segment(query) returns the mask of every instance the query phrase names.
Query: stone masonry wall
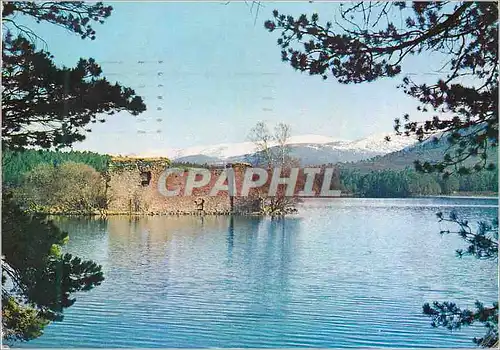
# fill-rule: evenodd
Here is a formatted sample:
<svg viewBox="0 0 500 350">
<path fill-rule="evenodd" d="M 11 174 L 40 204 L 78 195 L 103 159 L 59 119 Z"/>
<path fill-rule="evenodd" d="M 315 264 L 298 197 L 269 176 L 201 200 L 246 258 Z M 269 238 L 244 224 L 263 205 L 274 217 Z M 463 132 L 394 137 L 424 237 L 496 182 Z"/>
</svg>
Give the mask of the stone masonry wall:
<svg viewBox="0 0 500 350">
<path fill-rule="evenodd" d="M 166 213 L 173 214 L 178 213 L 182 214 L 199 212 L 196 200 L 204 199 L 204 213 L 211 214 L 222 214 L 231 212 L 231 202 L 227 191 L 220 191 L 217 196 L 207 196 L 223 169 L 212 169 L 211 183 L 201 188 L 194 189 L 192 196 L 183 196 L 185 179 L 178 175 L 173 174 L 168 177 L 166 185 L 169 190 L 181 188 L 179 196 L 166 197 L 159 192 L 158 181 L 161 173 L 165 170 L 164 166 L 154 166 L 145 169 L 131 167 L 126 169 L 116 169 L 109 171 L 107 195 L 109 199 L 108 211 L 112 212 L 129 213 Z M 253 199 L 233 197 L 233 207 L 236 212 L 259 210 L 257 203 Z M 236 183 L 241 185 L 245 169 L 244 167 L 234 167 Z M 150 177 L 147 185 L 145 180 L 148 176 L 149 171 Z"/>
</svg>

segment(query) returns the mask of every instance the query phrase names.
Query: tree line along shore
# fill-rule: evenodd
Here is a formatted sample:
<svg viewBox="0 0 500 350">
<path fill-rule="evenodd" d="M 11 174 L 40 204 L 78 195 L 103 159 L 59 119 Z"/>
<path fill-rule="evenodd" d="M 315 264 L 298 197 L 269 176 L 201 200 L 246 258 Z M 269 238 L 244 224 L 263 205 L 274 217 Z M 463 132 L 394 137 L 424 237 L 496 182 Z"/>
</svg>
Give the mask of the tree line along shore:
<svg viewBox="0 0 500 350">
<path fill-rule="evenodd" d="M 2 164 L 3 174 L 3 187 L 12 193 L 15 199 L 25 207 L 33 211 L 54 214 L 83 215 L 199 215 L 201 210 L 185 210 L 180 207 L 162 211 L 138 210 L 113 210 L 109 208 L 109 203 L 117 198 L 109 198 L 106 189 L 110 169 L 129 163 L 113 161 L 111 156 L 90 152 L 72 151 L 68 152 L 52 151 L 26 150 L 22 152 L 5 150 L 3 154 Z M 418 173 L 413 169 L 358 170 L 337 165 L 339 169 L 340 187 L 343 197 L 382 198 L 398 198 L 428 196 L 494 196 L 498 194 L 498 173 L 485 170 L 465 176 L 451 176 L 445 179 L 437 174 Z M 163 164 L 173 167 L 207 167 L 207 165 L 200 164 L 173 163 L 166 159 Z M 224 215 L 232 214 L 229 210 L 209 210 L 203 210 L 203 214 Z"/>
</svg>

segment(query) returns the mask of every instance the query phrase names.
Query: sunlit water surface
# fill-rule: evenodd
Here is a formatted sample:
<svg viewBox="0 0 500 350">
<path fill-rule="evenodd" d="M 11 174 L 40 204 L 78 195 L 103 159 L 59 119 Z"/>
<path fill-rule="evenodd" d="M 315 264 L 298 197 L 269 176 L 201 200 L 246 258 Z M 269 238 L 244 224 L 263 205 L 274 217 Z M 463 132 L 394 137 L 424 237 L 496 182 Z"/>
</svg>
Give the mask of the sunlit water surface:
<svg viewBox="0 0 500 350">
<path fill-rule="evenodd" d="M 303 204 L 298 216 L 279 220 L 249 217 L 112 217 L 106 220 L 58 219 L 59 226 L 71 233 L 67 251 L 102 264 L 106 280 L 92 291 L 77 294 L 77 302 L 65 312 L 64 321 L 50 325 L 39 339 L 15 346 L 48 347 L 409 347 L 472 347 L 471 338 L 485 333 L 482 327 L 474 327 L 455 332 L 431 328 L 429 319 L 421 313 L 423 303 L 435 300 L 452 300 L 463 306 L 472 306 L 476 299 L 489 303 L 497 300 L 497 263 L 468 258 L 458 259 L 454 252 L 465 244 L 455 235 L 440 236 L 438 232 L 446 226 L 437 222 L 435 212 L 455 210 L 472 222 L 498 216 L 498 201 L 491 199 L 422 198 L 396 200 L 364 199 L 311 200 Z"/>
</svg>

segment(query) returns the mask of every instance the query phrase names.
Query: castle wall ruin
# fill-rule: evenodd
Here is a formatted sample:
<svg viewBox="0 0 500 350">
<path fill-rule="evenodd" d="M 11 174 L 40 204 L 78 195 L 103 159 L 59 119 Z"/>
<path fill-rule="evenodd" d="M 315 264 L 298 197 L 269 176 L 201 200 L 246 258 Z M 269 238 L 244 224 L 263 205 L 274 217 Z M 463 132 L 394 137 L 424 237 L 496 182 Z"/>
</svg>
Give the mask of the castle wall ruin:
<svg viewBox="0 0 500 350">
<path fill-rule="evenodd" d="M 165 196 L 159 192 L 158 183 L 162 174 L 168 165 L 167 160 L 134 160 L 130 158 L 114 159 L 108 172 L 107 186 L 108 212 L 125 213 L 154 213 L 177 214 L 189 214 L 202 212 L 206 214 L 228 214 L 232 212 L 255 212 L 259 210 L 259 202 L 254 198 L 230 197 L 228 191 L 219 191 L 216 196 L 208 196 L 210 191 L 224 169 L 210 169 L 211 175 L 211 182 L 203 187 L 194 189 L 192 195 L 184 197 L 185 179 L 178 174 L 172 174 L 168 177 L 165 185 L 168 189 L 180 188 L 179 194 L 175 196 Z M 248 165 L 242 164 L 230 165 L 234 170 L 236 184 L 242 184 L 245 170 Z"/>
</svg>

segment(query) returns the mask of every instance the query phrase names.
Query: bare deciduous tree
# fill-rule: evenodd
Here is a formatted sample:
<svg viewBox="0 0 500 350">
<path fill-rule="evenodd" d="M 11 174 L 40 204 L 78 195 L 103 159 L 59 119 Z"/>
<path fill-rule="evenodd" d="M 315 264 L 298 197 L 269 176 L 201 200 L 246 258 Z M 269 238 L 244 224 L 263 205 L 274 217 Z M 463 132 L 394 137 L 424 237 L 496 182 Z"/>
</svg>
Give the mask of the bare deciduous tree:
<svg viewBox="0 0 500 350">
<path fill-rule="evenodd" d="M 285 183 L 280 184 L 274 196 L 269 196 L 269 190 L 271 182 L 271 174 L 276 169 L 280 169 L 282 177 L 289 176 L 291 167 L 299 167 L 299 162 L 290 156 L 290 150 L 289 141 L 291 134 L 291 126 L 281 122 L 276 125 L 272 133 L 265 122 L 259 122 L 250 131 L 249 138 L 256 146 L 257 164 L 261 166 L 266 166 L 270 174 L 266 185 L 260 188 L 257 192 L 262 204 L 261 209 L 262 212 L 273 216 L 280 215 L 296 211 L 295 206 L 299 200 L 295 197 L 286 195 L 285 187 Z"/>
</svg>

